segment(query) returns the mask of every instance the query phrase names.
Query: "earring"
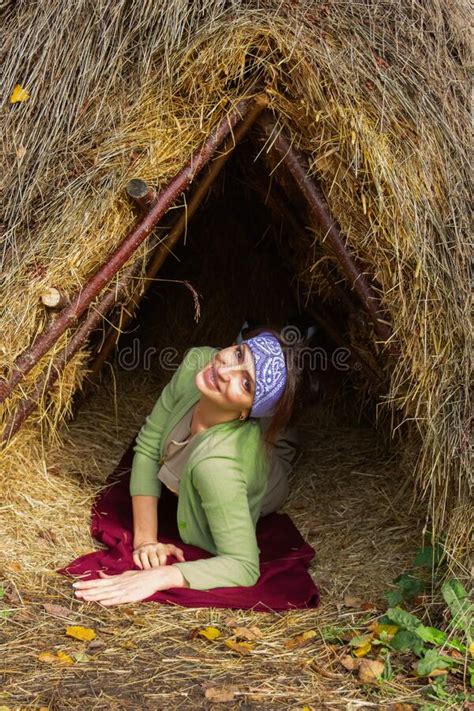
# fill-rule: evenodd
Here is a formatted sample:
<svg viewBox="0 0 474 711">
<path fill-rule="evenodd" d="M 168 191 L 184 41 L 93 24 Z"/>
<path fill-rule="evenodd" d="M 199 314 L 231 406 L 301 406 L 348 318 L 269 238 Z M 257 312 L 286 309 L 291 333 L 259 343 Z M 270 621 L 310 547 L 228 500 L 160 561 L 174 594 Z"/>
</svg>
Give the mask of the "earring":
<svg viewBox="0 0 474 711">
<path fill-rule="evenodd" d="M 242 413 L 239 418 L 240 421 L 244 421 L 246 419 L 244 415 Z"/>
</svg>

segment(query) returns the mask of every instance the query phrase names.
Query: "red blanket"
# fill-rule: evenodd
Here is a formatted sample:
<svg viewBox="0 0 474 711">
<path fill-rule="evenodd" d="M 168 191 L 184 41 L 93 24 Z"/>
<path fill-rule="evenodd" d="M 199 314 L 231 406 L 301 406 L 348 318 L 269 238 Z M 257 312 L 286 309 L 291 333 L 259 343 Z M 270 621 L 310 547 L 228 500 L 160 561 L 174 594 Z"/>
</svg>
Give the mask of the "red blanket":
<svg viewBox="0 0 474 711">
<path fill-rule="evenodd" d="M 260 551 L 260 578 L 253 587 L 215 588 L 208 591 L 203 591 L 186 588 L 175 588 L 156 593 L 146 600 L 192 607 L 240 608 L 261 611 L 301 608 L 313 608 L 319 606 L 319 592 L 308 572 L 308 566 L 314 555 L 314 549 L 305 542 L 287 515 L 273 513 L 259 519 L 257 526 L 257 538 Z M 107 481 L 107 487 L 98 497 L 93 507 L 91 534 L 107 548 L 80 557 L 58 572 L 88 579 L 97 578 L 99 569 L 113 575 L 132 569 L 137 569 L 132 558 L 132 520 L 131 501 L 128 489 L 130 470 L 133 453 L 130 445 L 117 467 Z M 163 486 L 159 504 L 160 541 L 174 544 L 182 548 L 187 561 L 210 557 L 208 552 L 194 546 L 184 544 L 180 539 L 176 522 L 177 498 Z"/>
</svg>

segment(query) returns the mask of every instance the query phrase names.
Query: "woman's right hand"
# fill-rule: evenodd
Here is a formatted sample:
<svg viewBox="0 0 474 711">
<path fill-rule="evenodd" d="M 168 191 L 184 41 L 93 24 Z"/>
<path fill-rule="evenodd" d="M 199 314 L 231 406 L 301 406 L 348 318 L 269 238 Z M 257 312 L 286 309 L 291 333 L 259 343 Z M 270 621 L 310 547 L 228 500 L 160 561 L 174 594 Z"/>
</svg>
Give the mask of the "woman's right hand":
<svg viewBox="0 0 474 711">
<path fill-rule="evenodd" d="M 167 557 L 171 555 L 177 558 L 178 561 L 185 562 L 183 551 L 179 548 L 172 544 L 164 544 L 156 541 L 143 543 L 135 546 L 133 552 L 133 561 L 139 568 L 144 570 L 158 567 L 166 565 Z"/>
</svg>

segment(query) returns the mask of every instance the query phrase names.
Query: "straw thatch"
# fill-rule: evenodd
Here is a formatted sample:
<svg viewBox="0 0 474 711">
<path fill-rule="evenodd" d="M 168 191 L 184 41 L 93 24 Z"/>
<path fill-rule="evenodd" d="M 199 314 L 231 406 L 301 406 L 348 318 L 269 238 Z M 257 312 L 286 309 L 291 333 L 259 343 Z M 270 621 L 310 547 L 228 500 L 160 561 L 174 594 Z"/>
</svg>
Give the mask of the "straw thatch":
<svg viewBox="0 0 474 711">
<path fill-rule="evenodd" d="M 350 248 L 373 280 L 402 352 L 397 363 L 381 358 L 390 375 L 389 389 L 381 399 L 402 442 L 411 441 L 417 453 L 412 470 L 430 502 L 430 513 L 441 525 L 448 501 L 461 497 L 468 469 L 468 428 L 469 339 L 466 219 L 466 56 L 462 4 L 449 10 L 444 3 L 374 2 L 359 3 L 191 3 L 88 3 L 4 3 L 3 84 L 11 89 L 18 82 L 32 94 L 27 102 L 3 106 L 4 209 L 4 278 L 2 292 L 2 372 L 10 373 L 14 359 L 45 326 L 47 316 L 38 296 L 45 287 L 60 285 L 65 295 L 74 295 L 123 236 L 135 217 L 122 192 L 128 178 L 138 175 L 161 187 L 175 174 L 211 128 L 242 97 L 264 88 L 271 98 L 271 107 L 294 142 L 307 156 L 325 191 L 330 209 L 346 234 Z M 13 448 L 26 447 L 33 430 L 55 428 L 67 412 L 71 397 L 85 375 L 85 349 L 69 364 L 51 401 L 47 395 Z M 313 291 L 324 286 L 308 248 L 305 268 L 300 267 L 298 277 Z M 5 406 L 7 414 L 54 355 L 54 348 L 24 380 Z"/>
</svg>

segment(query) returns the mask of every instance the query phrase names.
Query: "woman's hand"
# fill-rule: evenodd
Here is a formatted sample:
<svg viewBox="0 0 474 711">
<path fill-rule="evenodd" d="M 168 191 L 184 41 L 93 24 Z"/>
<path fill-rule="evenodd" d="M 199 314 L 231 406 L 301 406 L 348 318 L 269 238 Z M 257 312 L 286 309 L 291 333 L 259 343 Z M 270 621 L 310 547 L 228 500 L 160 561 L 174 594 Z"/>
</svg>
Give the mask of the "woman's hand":
<svg viewBox="0 0 474 711">
<path fill-rule="evenodd" d="M 146 570 L 166 565 L 167 556 L 171 555 L 181 562 L 185 561 L 183 551 L 179 548 L 172 544 L 164 544 L 157 542 L 149 542 L 135 545 L 133 553 L 133 561 L 141 570 Z"/>
<path fill-rule="evenodd" d="M 136 571 L 127 571 L 119 575 L 110 576 L 99 570 L 100 579 L 85 581 L 78 581 L 73 583 L 76 597 L 85 601 L 94 601 L 106 606 L 140 601 L 154 594 L 155 592 L 173 587 L 187 587 L 187 583 L 179 569 L 173 566 L 167 566 L 162 568 Z"/>
</svg>

